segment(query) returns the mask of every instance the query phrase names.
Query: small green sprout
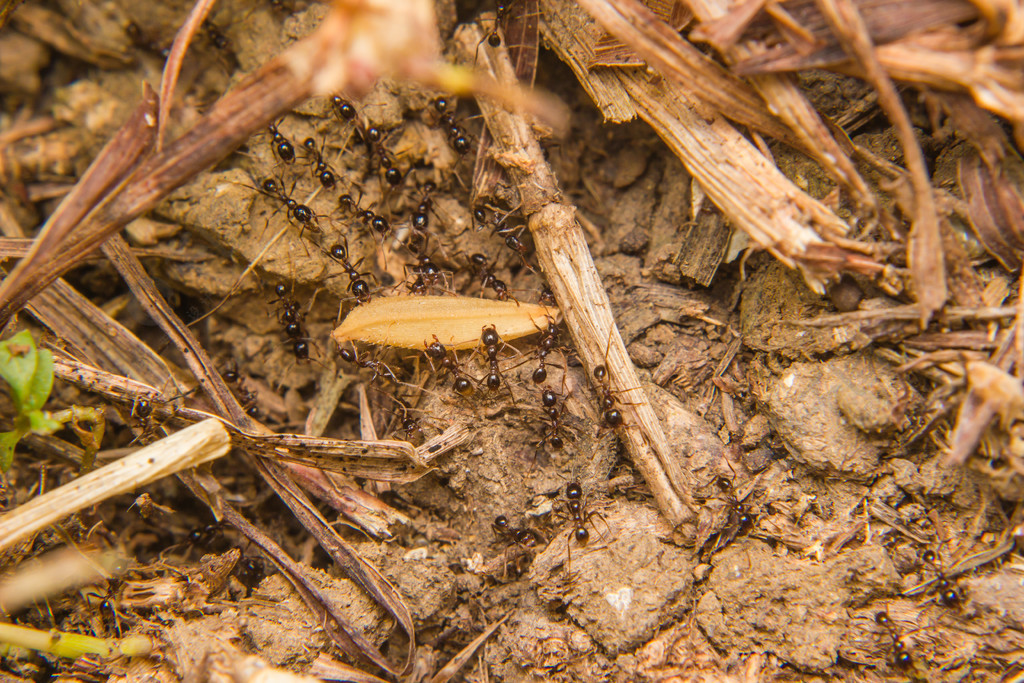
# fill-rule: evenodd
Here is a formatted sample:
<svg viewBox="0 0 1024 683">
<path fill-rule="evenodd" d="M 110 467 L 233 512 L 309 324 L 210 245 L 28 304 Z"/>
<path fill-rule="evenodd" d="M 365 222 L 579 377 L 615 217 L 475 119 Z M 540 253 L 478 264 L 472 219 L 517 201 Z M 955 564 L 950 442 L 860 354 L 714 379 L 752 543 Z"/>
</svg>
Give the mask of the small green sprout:
<svg viewBox="0 0 1024 683">
<path fill-rule="evenodd" d="M 14 429 L 0 433 L 0 472 L 6 472 L 12 465 L 16 445 L 27 434 L 51 434 L 67 423 L 81 441 L 85 454 L 82 465 L 82 472 L 91 469 L 104 432 L 105 422 L 102 413 L 94 408 L 77 406 L 54 412 L 42 410 L 53 388 L 54 374 L 53 356 L 50 351 L 37 349 L 30 332 L 25 330 L 0 343 L 0 377 L 10 386 L 10 395 L 15 408 Z M 85 422 L 89 427 L 82 427 Z"/>
</svg>

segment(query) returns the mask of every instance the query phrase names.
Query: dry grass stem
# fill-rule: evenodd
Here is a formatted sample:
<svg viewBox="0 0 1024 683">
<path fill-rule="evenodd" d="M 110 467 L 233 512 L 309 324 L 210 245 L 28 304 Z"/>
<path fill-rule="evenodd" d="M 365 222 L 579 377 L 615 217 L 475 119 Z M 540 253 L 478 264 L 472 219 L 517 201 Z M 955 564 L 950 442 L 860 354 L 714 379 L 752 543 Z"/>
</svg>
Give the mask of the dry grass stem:
<svg viewBox="0 0 1024 683">
<path fill-rule="evenodd" d="M 537 257 L 558 303 L 585 367 L 592 372 L 597 365 L 606 365 L 612 390 L 618 393 L 625 421 L 619 432 L 634 463 L 642 473 L 662 512 L 676 526 L 692 518 L 692 501 L 686 475 L 669 450 L 663 430 L 640 384 L 611 314 L 611 308 L 582 231 L 575 218 L 575 208 L 563 202 L 556 180 L 527 121 L 522 117 L 502 109 L 486 98 L 480 98 L 479 103 L 503 165 L 519 191 L 522 208 L 535 242 Z M 514 69 L 504 51 L 481 45 L 476 63 L 479 67 L 494 74 L 500 82 L 515 82 Z M 463 60 L 472 60 L 483 37 L 478 27 L 465 25 L 455 34 Z"/>
<path fill-rule="evenodd" d="M 230 436 L 220 421 L 211 419 L 185 429 L 150 445 L 132 454 L 81 477 L 59 488 L 39 496 L 0 517 L 0 551 L 8 549 L 21 540 L 78 511 L 117 495 L 129 492 L 154 481 L 223 456 L 230 450 Z"/>
<path fill-rule="evenodd" d="M 866 26 L 858 10 L 851 0 L 818 0 L 818 4 L 845 50 L 855 58 L 878 95 L 879 104 L 890 119 L 901 143 L 914 194 L 914 215 L 908 246 L 908 261 L 920 312 L 922 325 L 945 303 L 948 294 L 946 282 L 942 243 L 935 201 L 923 153 L 917 141 L 909 116 L 903 106 L 895 86 L 878 61 Z"/>
</svg>

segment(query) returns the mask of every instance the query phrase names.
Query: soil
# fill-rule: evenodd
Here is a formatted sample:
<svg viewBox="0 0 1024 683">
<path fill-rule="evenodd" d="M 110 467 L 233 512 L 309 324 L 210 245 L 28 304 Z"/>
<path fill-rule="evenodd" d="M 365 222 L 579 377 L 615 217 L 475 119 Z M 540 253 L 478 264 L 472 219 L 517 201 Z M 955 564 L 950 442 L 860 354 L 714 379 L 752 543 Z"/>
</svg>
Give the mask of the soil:
<svg viewBox="0 0 1024 683">
<path fill-rule="evenodd" d="M 192 328 L 222 371 L 236 370 L 263 423 L 277 432 L 303 432 L 311 409 L 330 402 L 322 436 L 355 440 L 371 426 L 360 414 L 357 385 L 365 385 L 375 434 L 418 443 L 452 424 L 468 424 L 473 436 L 418 481 L 397 485 L 339 476 L 334 482 L 371 500 L 372 529 L 321 505 L 346 540 L 398 590 L 413 616 L 419 646 L 413 679 L 426 680 L 495 621 L 506 621 L 461 670 L 465 681 L 1001 680 L 1024 647 L 1024 584 L 1020 556 L 1005 553 L 965 572 L 954 569 L 1007 539 L 1024 493 L 1021 474 L 979 455 L 962 467 L 945 464 L 943 443 L 956 403 L 936 419 L 936 384 L 928 374 L 899 368 L 900 343 L 915 326 L 892 320 L 845 328 L 802 326 L 800 321 L 893 300 L 881 284 L 847 276 L 824 297 L 764 252 L 745 252 L 741 236 L 721 243 L 726 257 L 703 285 L 688 276 L 681 250 L 695 230 L 718 236 L 725 221 L 710 205 L 694 210 L 691 179 L 645 124 L 606 125 L 566 66 L 542 50 L 537 84 L 563 100 L 573 111 L 570 133 L 545 147 L 563 189 L 578 207 L 622 336 L 699 505 L 695 527 L 671 528 L 598 410 L 601 391 L 578 364 L 564 328 L 546 361 L 547 387 L 558 395 L 555 429 L 532 379 L 541 333 L 500 347 L 501 386 L 462 397 L 419 353 L 362 347 L 359 356 L 388 364 L 396 383 L 341 360 L 328 334 L 357 302 L 342 265 L 327 252 L 339 243 L 371 278 L 374 297 L 406 292 L 418 255 L 400 229 L 384 238 L 337 206 L 343 192 L 400 227 L 407 226 L 432 181 L 428 255 L 444 275 L 431 289 L 494 298 L 469 258 L 479 252 L 516 301 L 537 302 L 543 284 L 523 222 L 507 205 L 487 211 L 528 245 L 521 255 L 473 217 L 472 158 L 454 152 L 431 104 L 438 93 L 407 83 L 383 82 L 356 106 L 362 119 L 388 132 L 384 142 L 406 177 L 399 189 L 388 190 L 349 123 L 337 119 L 327 98 L 311 100 L 276 125 L 301 151 L 290 165 L 275 156 L 270 133 L 260 132 L 239 152 L 186 185 L 125 231 L 134 247 L 157 250 L 144 263 L 178 313 Z M 91 674 L 123 681 L 150 674 L 167 680 L 218 677 L 250 655 L 296 673 L 308 672 L 321 655 L 344 659 L 288 581 L 235 530 L 222 524 L 176 480 L 170 478 L 85 511 L 3 558 L 5 572 L 59 544 L 92 541 L 120 549 L 130 560 L 126 574 L 10 616 L 22 624 L 102 635 L 147 632 L 162 642 L 160 658 L 103 662 L 9 657 L 0 666 L 11 681 Z M 122 63 L 92 63 L 69 57 L 16 24 L 0 31 L 0 50 L 35 56 L 0 66 L 5 98 L 0 134 L 21 110 L 56 117 L 59 128 L 10 144 L 5 161 L 18 189 L 69 188 L 136 103 L 142 82 L 158 83 L 162 57 L 189 4 L 110 1 L 32 3 L 89 18 L 92 43 L 125 58 Z M 201 35 L 183 72 L 172 135 L 189 125 L 231 84 L 317 24 L 325 9 L 317 4 L 221 2 L 209 20 L 227 41 L 219 48 L 212 31 Z M 237 452 L 210 468 L 234 504 L 294 558 L 315 568 L 316 582 L 344 606 L 349 627 L 397 658 L 405 647 L 392 619 L 334 565 Z M 67 280 L 173 363 L 185 365 L 106 263 L 93 262 L 68 274 Z M 31 497 L 44 470 L 50 489 L 77 476 L 73 464 L 38 446 L 21 449 L 4 485 L 6 510 Z M 803 83 L 821 111 L 839 111 L 864 88 L 856 81 L 816 72 Z M 106 449 L 126 448 L 161 434 L 160 424 L 143 429 L 128 407 L 109 404 Z M 772 147 L 780 167 L 818 198 L 834 188 L 819 168 L 790 150 Z M 269 176 L 310 207 L 325 229 L 301 229 L 276 200 L 255 190 Z M 281 284 L 298 306 L 311 360 L 297 359 L 282 328 Z M 898 147 L 882 115 L 860 129 L 856 141 L 898 161 Z M 341 178 L 337 188 L 319 188 L 299 143 L 310 137 Z M 53 200 L 6 197 L 26 229 L 53 210 Z M 461 374 L 481 379 L 489 368 L 483 351 L 460 354 Z M 104 402 L 59 382 L 52 406 Z M 450 109 L 476 141 L 480 125 L 468 97 Z M 582 487 L 583 511 L 575 523 L 565 493 L 571 482 Z M 517 540 L 494 529 L 500 515 L 530 534 Z M 976 262 L 987 281 L 1008 277 L 990 262 Z M 455 7 L 441 4 L 442 28 L 455 26 Z M 956 600 L 943 600 L 938 586 L 948 573 Z M 952 141 L 932 156 L 956 155 Z"/>
</svg>

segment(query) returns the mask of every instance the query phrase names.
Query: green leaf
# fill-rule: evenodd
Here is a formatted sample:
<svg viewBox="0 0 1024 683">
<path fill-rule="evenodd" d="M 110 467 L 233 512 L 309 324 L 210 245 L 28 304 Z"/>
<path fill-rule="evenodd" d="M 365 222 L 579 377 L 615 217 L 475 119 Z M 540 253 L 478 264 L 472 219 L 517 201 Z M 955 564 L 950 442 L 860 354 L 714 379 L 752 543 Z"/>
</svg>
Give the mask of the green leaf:
<svg viewBox="0 0 1024 683">
<path fill-rule="evenodd" d="M 35 410 L 25 414 L 29 419 L 30 431 L 37 434 L 50 434 L 60 429 L 64 425 L 61 421 L 51 418 L 49 414 L 43 411 Z"/>
<path fill-rule="evenodd" d="M 24 397 L 23 410 L 28 411 L 40 410 L 45 404 L 49 397 L 53 387 L 54 379 L 54 368 L 52 352 L 40 349 L 37 353 L 36 367 L 28 391 Z"/>
<path fill-rule="evenodd" d="M 0 432 L 0 472 L 7 472 L 13 463 L 14 452 L 15 446 L 24 434 L 16 430 L 14 431 Z"/>
<path fill-rule="evenodd" d="M 38 356 L 34 342 L 29 331 L 25 330 L 4 341 L 0 342 L 0 375 L 11 387 L 12 397 L 16 410 L 20 413 L 25 412 L 25 399 L 31 393 L 35 378 Z"/>
</svg>

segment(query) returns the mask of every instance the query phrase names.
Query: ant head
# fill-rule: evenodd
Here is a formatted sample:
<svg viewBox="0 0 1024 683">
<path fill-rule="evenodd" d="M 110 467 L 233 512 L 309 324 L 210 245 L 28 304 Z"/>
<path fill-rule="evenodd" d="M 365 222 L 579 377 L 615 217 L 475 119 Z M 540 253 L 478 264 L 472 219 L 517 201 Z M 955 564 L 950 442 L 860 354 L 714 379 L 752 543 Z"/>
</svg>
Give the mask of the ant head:
<svg viewBox="0 0 1024 683">
<path fill-rule="evenodd" d="M 937 554 L 932 550 L 930 549 L 923 552 L 921 556 L 922 561 L 930 565 L 935 565 L 937 561 Z"/>
<path fill-rule="evenodd" d="M 495 528 L 503 530 L 509 528 L 509 523 L 507 517 L 503 515 L 497 516 L 492 524 Z"/>
<path fill-rule="evenodd" d="M 447 351 L 444 345 L 434 335 L 434 341 L 426 347 L 425 351 L 429 357 L 435 360 L 441 360 L 447 355 Z"/>
<path fill-rule="evenodd" d="M 433 106 L 435 110 L 439 113 L 443 113 L 447 110 L 449 103 L 448 99 L 442 96 L 439 96 L 433 100 Z"/>
<path fill-rule="evenodd" d="M 542 392 L 541 400 L 544 407 L 552 407 L 556 405 L 557 401 L 557 395 L 553 390 L 547 389 Z"/>
<path fill-rule="evenodd" d="M 136 404 L 135 409 L 135 414 L 141 418 L 147 418 L 153 413 L 153 407 L 151 403 L 148 399 L 139 399 Z"/>
<path fill-rule="evenodd" d="M 308 137 L 302 143 L 303 147 L 312 152 L 317 149 L 317 145 L 316 140 L 312 137 Z"/>
<path fill-rule="evenodd" d="M 574 481 L 570 483 L 566 486 L 566 498 L 570 500 L 579 500 L 582 496 L 582 489 L 579 483 Z"/>
<path fill-rule="evenodd" d="M 265 178 L 261 183 L 261 188 L 266 192 L 271 193 L 275 193 L 279 190 L 279 186 L 276 180 L 272 178 Z"/>
<path fill-rule="evenodd" d="M 594 367 L 593 372 L 593 376 L 596 380 L 603 381 L 607 376 L 607 369 L 605 365 L 599 365 Z"/>
</svg>

